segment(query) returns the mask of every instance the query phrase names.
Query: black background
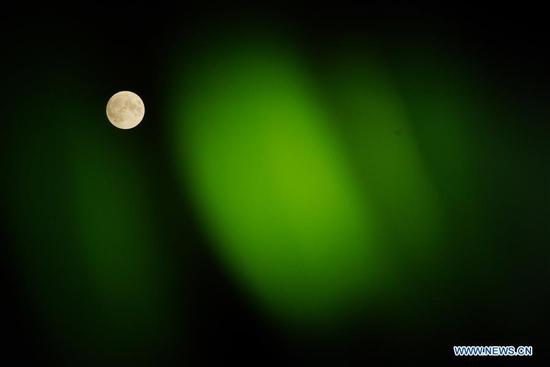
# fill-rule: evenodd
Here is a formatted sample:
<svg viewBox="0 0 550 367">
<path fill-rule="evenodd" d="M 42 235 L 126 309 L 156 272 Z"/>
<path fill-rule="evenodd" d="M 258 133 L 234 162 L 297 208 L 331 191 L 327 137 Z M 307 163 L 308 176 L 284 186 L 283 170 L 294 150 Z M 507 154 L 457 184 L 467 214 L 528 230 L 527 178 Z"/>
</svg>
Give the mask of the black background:
<svg viewBox="0 0 550 367">
<path fill-rule="evenodd" d="M 550 100 L 548 39 L 550 28 L 543 9 L 523 4 L 480 5 L 463 3 L 411 4 L 400 1 L 379 1 L 361 5 L 334 3 L 330 5 L 265 5 L 252 7 L 241 4 L 220 4 L 118 3 L 75 5 L 20 5 L 18 10 L 4 8 L 1 27 L 2 102 L 8 104 L 24 89 L 35 88 L 46 74 L 61 70 L 86 70 L 104 90 L 106 97 L 121 88 L 138 91 L 148 106 L 160 106 L 163 69 L 174 40 L 192 38 L 206 28 L 222 33 L 226 22 L 252 21 L 282 26 L 292 30 L 312 55 L 322 55 L 325 43 L 341 34 L 371 34 L 391 38 L 418 32 L 441 43 L 447 43 L 480 65 L 484 73 L 478 76 L 510 99 L 529 99 L 544 107 Z M 500 345 L 534 345 L 535 357 L 529 360 L 512 358 L 477 361 L 487 363 L 527 363 L 541 365 L 548 356 L 547 332 L 548 318 L 543 316 L 538 326 L 530 324 L 512 336 L 506 333 L 506 317 L 521 317 L 534 307 L 541 315 L 548 304 L 548 279 L 540 279 L 540 298 L 535 295 L 529 298 L 541 300 L 535 305 L 523 304 L 519 299 L 519 306 L 500 319 L 477 314 L 481 310 L 491 311 L 491 305 L 474 306 L 471 319 L 449 324 L 454 327 L 440 329 L 429 326 L 413 336 L 397 334 L 369 319 L 350 336 L 330 339 L 297 336 L 293 338 L 281 335 L 257 315 L 240 292 L 225 276 L 205 245 L 190 249 L 194 264 L 192 277 L 201 282 L 188 282 L 182 273 L 182 289 L 192 294 L 187 336 L 175 341 L 166 355 L 159 356 L 156 365 L 228 365 L 235 363 L 258 365 L 344 365 L 365 366 L 394 361 L 414 364 L 431 361 L 444 365 L 463 362 L 452 356 L 451 346 L 477 344 Z M 15 365 L 61 364 L 59 352 L 50 349 L 46 334 L 35 326 L 31 310 L 22 294 L 14 268 L 12 244 L 9 231 L 0 237 L 6 260 L 3 266 L 3 329 L 7 339 L 1 359 L 18 361 Z M 156 126 L 150 123 L 147 128 L 149 150 L 155 151 L 157 158 L 148 163 L 151 174 L 165 171 L 169 153 Z M 175 235 L 182 232 L 200 242 L 205 240 L 193 215 L 188 212 L 186 229 L 174 223 L 168 224 Z M 159 209 L 178 196 L 176 184 L 168 179 L 159 200 Z M 544 125 L 548 130 L 549 122 L 535 116 L 521 123 Z M 152 121 L 160 112 L 153 107 L 147 110 Z"/>
</svg>

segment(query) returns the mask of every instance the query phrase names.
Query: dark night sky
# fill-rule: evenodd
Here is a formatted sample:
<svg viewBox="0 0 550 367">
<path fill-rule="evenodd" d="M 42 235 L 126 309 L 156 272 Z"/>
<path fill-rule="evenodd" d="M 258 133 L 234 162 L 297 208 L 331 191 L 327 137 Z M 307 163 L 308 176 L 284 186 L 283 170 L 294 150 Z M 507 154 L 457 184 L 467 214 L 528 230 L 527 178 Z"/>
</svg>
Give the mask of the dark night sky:
<svg viewBox="0 0 550 367">
<path fill-rule="evenodd" d="M 322 57 L 326 45 L 342 35 L 355 34 L 375 35 L 380 39 L 412 39 L 417 33 L 444 46 L 451 45 L 458 55 L 476 64 L 480 81 L 490 84 L 495 95 L 507 101 L 529 101 L 529 111 L 521 103 L 511 108 L 530 118 L 510 123 L 518 130 L 550 132 L 550 125 L 538 111 L 547 108 L 550 92 L 548 39 L 550 27 L 543 11 L 522 4 L 483 6 L 459 2 L 415 5 L 402 1 L 377 1 L 363 6 L 334 3 L 330 6 L 259 6 L 254 9 L 235 3 L 230 5 L 148 4 L 88 5 L 73 8 L 48 6 L 44 11 L 24 5 L 18 10 L 3 9 L 0 19 L 2 102 L 4 111 L 27 90 L 36 88 L 60 71 L 86 72 L 106 96 L 119 89 L 137 90 L 145 102 L 151 122 L 160 114 L 164 65 L 171 52 L 173 41 L 192 38 L 206 30 L 223 34 L 227 22 L 251 21 L 289 29 L 312 57 Z M 316 365 L 327 362 L 337 365 L 369 366 L 374 364 L 371 360 L 388 358 L 392 360 L 452 362 L 450 345 L 473 340 L 480 344 L 507 344 L 508 340 L 501 333 L 506 331 L 506 323 L 490 319 L 466 318 L 452 330 L 438 330 L 429 326 L 420 340 L 412 340 L 406 335 L 395 335 L 374 320 L 364 321 L 373 333 L 363 331 L 339 340 L 287 339 L 254 313 L 252 307 L 224 275 L 219 265 L 207 249 L 197 246 L 190 250 L 195 263 L 194 277 L 201 280 L 200 284 L 182 280 L 182 289 L 195 295 L 189 306 L 195 316 L 189 322 L 192 340 L 176 340 L 165 362 L 184 361 L 184 349 L 189 348 L 193 359 L 202 361 L 196 365 L 215 365 L 235 361 L 260 365 Z M 4 247 L 3 282 L 4 334 L 8 336 L 2 358 L 37 364 L 44 361 L 55 364 L 57 357 L 44 341 L 44 331 L 36 327 L 29 304 L 25 301 L 13 259 L 13 236 L 7 227 L 2 230 L 0 241 Z M 141 141 L 156 155 L 147 162 L 149 172 L 161 176 L 167 170 L 169 149 L 165 146 L 158 127 L 150 123 L 145 127 L 148 138 Z M 547 331 L 548 319 L 545 315 L 539 329 L 517 330 L 511 344 L 533 344 L 538 360 L 548 356 Z M 173 233 L 190 235 L 200 243 L 205 242 L 196 218 L 188 211 L 186 229 L 179 228 L 176 223 L 167 223 Z M 170 203 L 178 190 L 172 177 L 162 177 L 164 188 L 159 194 L 157 211 Z M 540 303 L 533 306 L 537 313 L 548 305 L 548 279 L 539 279 Z M 517 308 L 506 309 L 501 318 L 515 318 L 531 312 L 530 306 L 518 301 Z M 544 225 L 544 218 L 535 218 L 533 223 Z M 433 354 L 427 355 L 427 347 L 435 348 Z M 490 304 L 478 308 L 490 312 Z M 541 172 L 541 180 L 549 178 Z M 529 218 L 530 213 L 517 214 Z M 508 359 L 497 362 L 517 362 Z M 1 134 L 3 140 L 11 137 Z"/>
</svg>

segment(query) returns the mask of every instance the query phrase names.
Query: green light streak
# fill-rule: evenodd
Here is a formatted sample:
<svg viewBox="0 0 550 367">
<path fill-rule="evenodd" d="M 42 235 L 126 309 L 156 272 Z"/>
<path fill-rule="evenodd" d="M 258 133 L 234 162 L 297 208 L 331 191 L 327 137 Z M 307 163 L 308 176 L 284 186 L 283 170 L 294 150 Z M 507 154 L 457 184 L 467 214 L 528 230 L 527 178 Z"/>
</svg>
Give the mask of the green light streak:
<svg viewBox="0 0 550 367">
<path fill-rule="evenodd" d="M 372 241 L 372 219 L 367 200 L 351 170 L 342 148 L 333 136 L 326 113 L 317 100 L 311 84 L 294 54 L 280 44 L 267 41 L 260 43 L 234 43 L 232 49 L 214 49 L 187 71 L 192 77 L 179 86 L 181 94 L 175 97 L 174 138 L 183 179 L 189 186 L 222 258 L 236 275 L 271 312 L 286 320 L 322 324 L 344 318 L 345 312 L 361 305 L 366 289 L 376 283 L 376 255 Z"/>
<path fill-rule="evenodd" d="M 54 83 L 43 82 L 44 90 L 29 91 L 22 100 L 26 105 L 14 106 L 13 125 L 9 126 L 11 139 L 9 149 L 12 159 L 3 163 L 10 180 L 3 185 L 16 241 L 21 272 L 28 296 L 52 341 L 52 347 L 79 354 L 90 350 L 96 357 L 108 360 L 114 356 L 137 360 L 148 355 L 157 348 L 163 349 L 171 332 L 169 323 L 173 315 L 170 310 L 168 263 L 157 250 L 160 238 L 151 214 L 144 172 L 137 161 L 139 154 L 126 139 L 114 135 L 120 132 L 110 126 L 104 115 L 104 102 L 92 95 L 84 96 L 70 79 L 59 75 Z"/>
</svg>

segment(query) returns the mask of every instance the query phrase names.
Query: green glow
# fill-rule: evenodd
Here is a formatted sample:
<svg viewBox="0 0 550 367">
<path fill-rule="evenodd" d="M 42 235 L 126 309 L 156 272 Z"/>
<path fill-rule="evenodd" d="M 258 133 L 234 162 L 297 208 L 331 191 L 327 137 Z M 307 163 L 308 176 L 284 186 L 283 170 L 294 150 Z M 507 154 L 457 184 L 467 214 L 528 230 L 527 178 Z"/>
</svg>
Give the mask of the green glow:
<svg viewBox="0 0 550 367">
<path fill-rule="evenodd" d="M 414 125 L 407 113 L 407 108 L 388 72 L 372 53 L 363 50 L 340 52 L 335 55 L 326 88 L 329 92 L 331 106 L 337 111 L 338 122 L 356 171 L 361 180 L 363 189 L 368 191 L 380 228 L 378 247 L 382 246 L 392 269 L 391 273 L 400 284 L 406 277 L 406 267 L 418 268 L 426 265 L 432 256 L 440 225 L 440 213 L 433 185 L 419 148 L 420 144 L 415 134 Z"/>
<path fill-rule="evenodd" d="M 321 324 L 341 318 L 355 306 L 359 308 L 366 289 L 377 282 L 377 254 L 373 246 L 372 231 L 373 224 L 367 197 L 361 189 L 342 148 L 334 137 L 329 119 L 297 57 L 288 49 L 277 43 L 263 41 L 259 43 L 235 42 L 230 49 L 213 49 L 191 65 L 186 74 L 194 76 L 184 80 L 174 101 L 175 144 L 185 182 L 189 185 L 222 257 L 259 300 L 275 314 L 289 320 Z"/>
<path fill-rule="evenodd" d="M 167 280 L 162 267 L 168 265 L 155 248 L 159 246 L 161 237 L 156 228 L 151 213 L 150 197 L 145 190 L 146 179 L 140 168 L 141 162 L 136 162 L 139 154 L 129 146 L 105 136 L 101 140 L 88 131 L 78 146 L 74 146 L 75 159 L 73 188 L 76 201 L 75 223 L 78 231 L 78 239 L 85 268 L 90 276 L 92 291 L 102 306 L 104 321 L 111 327 L 122 330 L 124 338 L 135 338 L 134 332 L 153 341 L 162 333 L 166 321 L 163 309 L 166 305 Z"/>
<path fill-rule="evenodd" d="M 37 315 L 42 321 L 55 346 L 75 352 L 92 349 L 97 357 L 122 356 L 137 360 L 167 343 L 170 331 L 168 322 L 171 318 L 168 294 L 170 283 L 167 270 L 170 266 L 157 250 L 161 238 L 151 214 L 145 176 L 139 161 L 140 152 L 133 148 L 131 134 L 123 135 L 109 124 L 104 115 L 105 102 L 95 96 L 76 93 L 75 84 L 58 77 L 55 83 L 43 83 L 54 87 L 30 92 L 24 97 L 25 105 L 16 107 L 11 130 L 10 152 L 18 159 L 7 162 L 5 168 L 11 178 L 5 188 L 17 241 L 22 275 L 32 304 L 37 306 Z"/>
<path fill-rule="evenodd" d="M 399 57 L 400 61 L 395 69 L 410 118 L 414 123 L 415 133 L 422 142 L 422 156 L 429 166 L 431 175 L 440 193 L 442 203 L 450 208 L 459 206 L 465 208 L 465 204 L 473 210 L 467 215 L 474 215 L 480 208 L 470 207 L 473 201 L 465 202 L 464 198 L 470 198 L 475 195 L 475 184 L 476 160 L 479 155 L 479 138 L 485 134 L 485 127 L 494 117 L 487 113 L 492 103 L 478 83 L 474 82 L 475 78 L 459 60 L 451 60 L 449 55 L 439 52 L 420 42 L 416 42 L 414 48 L 409 46 L 401 50 Z"/>
<path fill-rule="evenodd" d="M 476 152 L 468 141 L 470 118 L 480 118 L 470 98 L 466 79 L 460 84 L 447 83 L 449 69 L 436 73 L 434 65 L 452 69 L 452 63 L 429 58 L 431 67 L 416 63 L 414 50 L 405 51 L 396 67 L 391 68 L 371 50 L 362 47 L 361 42 L 336 50 L 325 59 L 314 80 L 303 59 L 290 46 L 264 38 L 253 41 L 236 38 L 226 45 L 217 41 L 208 42 L 205 48 L 186 53 L 195 56 L 177 69 L 181 73 L 172 96 L 172 136 L 184 185 L 195 200 L 206 227 L 222 258 L 240 281 L 273 313 L 286 319 L 321 324 L 334 321 L 337 325 L 355 307 L 366 314 L 370 303 L 385 306 L 408 304 L 398 312 L 401 318 L 410 310 L 422 308 L 425 301 L 416 293 L 429 289 L 448 274 L 440 267 L 456 234 L 471 236 L 461 218 L 470 208 L 455 199 L 476 192 L 472 182 L 472 161 Z M 457 79 L 464 75 L 457 66 Z"/>
</svg>

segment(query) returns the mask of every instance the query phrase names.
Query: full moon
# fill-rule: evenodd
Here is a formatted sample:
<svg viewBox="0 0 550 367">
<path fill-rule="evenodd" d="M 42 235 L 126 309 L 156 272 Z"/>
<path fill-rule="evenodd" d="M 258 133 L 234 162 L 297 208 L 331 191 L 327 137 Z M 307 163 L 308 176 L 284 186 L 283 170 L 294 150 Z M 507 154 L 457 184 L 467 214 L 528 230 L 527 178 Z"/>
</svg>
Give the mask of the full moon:
<svg viewBox="0 0 550 367">
<path fill-rule="evenodd" d="M 120 129 L 131 129 L 138 125 L 143 119 L 145 112 L 144 104 L 141 98 L 135 93 L 128 91 L 120 91 L 112 96 L 107 103 L 106 112 L 109 121 L 116 127 Z"/>
</svg>

